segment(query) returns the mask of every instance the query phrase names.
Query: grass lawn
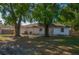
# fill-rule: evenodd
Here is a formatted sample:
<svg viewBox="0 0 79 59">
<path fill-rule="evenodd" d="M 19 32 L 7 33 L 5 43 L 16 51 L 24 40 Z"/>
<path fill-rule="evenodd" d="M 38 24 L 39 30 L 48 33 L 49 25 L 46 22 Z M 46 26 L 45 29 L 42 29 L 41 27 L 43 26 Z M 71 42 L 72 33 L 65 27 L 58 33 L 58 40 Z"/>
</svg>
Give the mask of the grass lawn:
<svg viewBox="0 0 79 59">
<path fill-rule="evenodd" d="M 39 37 L 30 39 L 28 38 L 29 39 L 26 38 L 20 38 L 15 42 L 18 44 L 25 47 L 26 48 L 31 49 L 33 53 L 34 54 L 40 54 L 47 55 L 45 54 L 50 55 L 62 55 L 60 54 L 64 55 L 64 54 L 68 55 L 75 54 L 79 54 L 79 37 Z M 32 49 L 33 49 L 34 50 L 32 50 Z"/>
<path fill-rule="evenodd" d="M 23 54 L 28 55 L 28 54 L 31 55 L 72 55 L 79 54 L 79 37 L 36 37 L 32 38 L 26 37 L 20 37 L 16 39 L 13 40 L 16 40 L 11 43 L 6 44 L 5 47 L 8 46 L 13 48 L 9 48 L 7 51 L 5 48 L 6 54 L 20 54 L 25 55 Z M 13 39 L 9 37 L 8 37 L 5 35 L 0 35 L 0 41 L 3 41 L 1 42 L 6 41 L 12 41 Z M 15 51 L 16 50 L 18 51 Z"/>
<path fill-rule="evenodd" d="M 14 36 L 14 34 L 0 34 L 0 36 L 5 37 L 10 36 Z"/>
<path fill-rule="evenodd" d="M 0 33 L 0 42 L 9 41 L 15 41 L 11 38 L 9 37 L 14 35 L 7 34 L 3 34 L 1 35 Z"/>
</svg>

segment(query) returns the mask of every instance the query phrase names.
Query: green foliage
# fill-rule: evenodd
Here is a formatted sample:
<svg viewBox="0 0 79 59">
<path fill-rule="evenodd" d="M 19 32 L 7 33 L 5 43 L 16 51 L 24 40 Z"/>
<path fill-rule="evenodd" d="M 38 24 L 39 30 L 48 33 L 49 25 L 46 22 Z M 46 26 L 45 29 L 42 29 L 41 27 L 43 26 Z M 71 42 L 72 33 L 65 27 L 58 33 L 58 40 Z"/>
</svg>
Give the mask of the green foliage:
<svg viewBox="0 0 79 59">
<path fill-rule="evenodd" d="M 58 7 L 56 4 L 37 4 L 32 13 L 32 15 L 33 19 L 34 19 L 40 23 L 43 23 L 43 25 L 46 21 L 46 24 L 52 24 L 54 20 L 55 16 L 57 16 L 58 10 L 57 11 Z"/>
<path fill-rule="evenodd" d="M 10 24 L 15 26 L 15 36 L 18 37 L 20 36 L 20 30 L 22 20 L 23 22 L 27 22 L 26 21 L 28 17 L 29 11 L 30 7 L 29 9 L 30 5 L 31 4 L 24 4 L 16 3 L 18 4 L 14 3 L 16 4 L 10 3 L 8 4 L 0 4 L 0 5 L 1 6 L 0 11 L 2 15 L 3 20 L 4 18 L 5 24 L 9 24 L 10 26 Z"/>
<path fill-rule="evenodd" d="M 19 18 L 21 18 L 24 23 L 28 17 L 28 15 L 29 11 L 28 13 L 29 7 L 31 5 L 27 4 L 23 4 L 17 3 L 19 4 L 14 3 L 16 4 L 0 4 L 0 9 L 2 16 L 3 20 L 4 18 L 5 23 L 10 24 L 16 24 L 14 23 L 18 22 Z"/>
<path fill-rule="evenodd" d="M 75 15 L 75 18 L 72 24 L 73 24 L 74 29 L 79 30 L 79 4 L 75 4 L 77 3 L 73 4 L 69 4 L 68 7 L 71 8 L 71 9 Z"/>
<path fill-rule="evenodd" d="M 67 5 L 63 8 L 61 10 L 58 21 L 59 22 L 65 25 L 69 26 L 73 26 L 75 24 L 73 23 L 76 17 L 74 12 L 73 11 L 69 6 L 71 4 L 65 4 Z"/>
</svg>

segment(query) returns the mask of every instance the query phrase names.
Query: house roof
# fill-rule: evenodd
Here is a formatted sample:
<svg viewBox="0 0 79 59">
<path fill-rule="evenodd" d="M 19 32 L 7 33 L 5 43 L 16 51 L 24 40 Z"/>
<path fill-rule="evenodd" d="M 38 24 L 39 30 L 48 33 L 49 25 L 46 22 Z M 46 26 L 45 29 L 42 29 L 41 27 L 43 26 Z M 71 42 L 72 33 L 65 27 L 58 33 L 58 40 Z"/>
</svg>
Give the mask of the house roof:
<svg viewBox="0 0 79 59">
<path fill-rule="evenodd" d="M 21 25 L 22 30 L 23 29 L 30 28 L 37 28 L 44 27 L 44 24 L 41 24 L 36 23 L 32 24 L 26 25 Z M 14 26 L 10 25 L 8 25 L 0 24 L 0 28 L 3 29 L 14 29 Z M 51 24 L 50 27 L 69 27 L 71 26 L 66 26 L 62 24 L 58 23 L 53 23 L 55 24 Z"/>
<path fill-rule="evenodd" d="M 14 26 L 10 25 L 0 24 L 0 28 L 14 28 Z"/>
<path fill-rule="evenodd" d="M 35 28 L 44 27 L 44 24 L 40 24 L 36 23 L 35 24 L 31 24 L 22 26 L 22 27 L 31 28 Z M 53 23 L 55 24 L 51 24 L 50 27 L 69 27 L 71 26 L 66 26 L 62 24 L 58 23 Z"/>
<path fill-rule="evenodd" d="M 39 24 L 38 23 L 35 23 L 36 24 L 22 25 L 21 27 L 23 28 L 38 28 L 38 27 L 41 27 L 41 25 L 39 26 Z M 43 25 L 42 26 L 43 26 Z"/>
<path fill-rule="evenodd" d="M 56 27 L 68 27 L 69 28 L 71 26 L 67 26 L 63 24 L 57 23 L 55 23 L 51 26 Z"/>
</svg>

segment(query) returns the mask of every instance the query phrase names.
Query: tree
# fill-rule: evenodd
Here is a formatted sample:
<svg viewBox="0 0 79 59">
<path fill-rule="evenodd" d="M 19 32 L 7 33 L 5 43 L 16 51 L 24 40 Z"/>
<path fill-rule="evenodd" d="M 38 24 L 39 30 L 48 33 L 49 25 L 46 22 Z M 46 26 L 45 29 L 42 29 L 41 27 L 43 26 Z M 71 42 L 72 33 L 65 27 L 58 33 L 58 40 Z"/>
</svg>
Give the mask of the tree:
<svg viewBox="0 0 79 59">
<path fill-rule="evenodd" d="M 8 4 L 0 4 L 1 9 L 2 17 L 5 21 L 5 23 L 10 24 L 15 26 L 15 35 L 16 37 L 20 36 L 20 32 L 21 22 L 24 21 L 25 22 L 28 17 L 29 11 L 29 6 L 31 5 L 27 4 L 19 4 L 21 3 L 17 4 L 13 4 L 12 3 Z"/>
<path fill-rule="evenodd" d="M 75 18 L 73 22 L 73 26 L 75 30 L 79 30 L 79 4 L 73 3 L 75 4 L 68 4 L 68 7 L 71 8 L 71 9 L 75 15 Z"/>
<path fill-rule="evenodd" d="M 67 4 L 67 5 L 63 10 L 62 8 L 61 15 L 61 19 L 63 20 L 59 21 L 65 24 L 65 25 L 69 25 L 76 30 L 78 30 L 79 28 L 79 23 L 78 25 L 79 21 L 79 4 Z"/>
<path fill-rule="evenodd" d="M 75 15 L 73 11 L 67 6 L 69 5 L 63 7 L 65 8 L 62 8 L 59 16 L 60 19 L 57 21 L 67 26 L 70 25 L 72 25 L 73 20 L 75 19 Z"/>
<path fill-rule="evenodd" d="M 49 35 L 49 26 L 53 23 L 55 18 L 57 18 L 59 8 L 57 4 L 36 4 L 35 7 L 32 12 L 32 16 L 33 20 L 38 21 L 36 22 L 40 23 L 44 25 L 45 32 L 45 36 L 48 37 Z"/>
</svg>

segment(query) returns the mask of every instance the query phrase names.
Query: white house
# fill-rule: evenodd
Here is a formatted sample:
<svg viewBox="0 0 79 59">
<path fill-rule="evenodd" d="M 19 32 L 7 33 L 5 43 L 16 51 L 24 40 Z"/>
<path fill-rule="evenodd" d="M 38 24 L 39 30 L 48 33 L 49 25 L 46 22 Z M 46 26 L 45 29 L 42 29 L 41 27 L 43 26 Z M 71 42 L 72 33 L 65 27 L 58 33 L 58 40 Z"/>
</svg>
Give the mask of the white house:
<svg viewBox="0 0 79 59">
<path fill-rule="evenodd" d="M 21 27 L 20 33 L 23 34 L 28 34 L 39 35 L 43 36 L 44 34 L 44 25 L 42 24 L 38 25 L 36 22 L 35 24 L 23 25 Z M 69 26 L 65 26 L 61 24 L 53 24 L 49 26 L 49 34 L 50 36 L 63 35 L 68 35 L 66 36 L 70 35 L 71 31 L 71 28 Z M 6 25 L 0 24 L 0 34 L 8 34 L 6 33 L 10 34 L 8 33 L 14 33 L 14 29 L 15 31 L 14 26 Z"/>
<path fill-rule="evenodd" d="M 70 35 L 70 28 L 68 27 L 54 27 L 53 30 L 53 35 Z"/>
<path fill-rule="evenodd" d="M 50 36 L 61 35 L 65 35 L 69 36 L 71 31 L 71 28 L 69 26 L 65 26 L 61 24 L 53 24 L 49 26 L 49 34 Z M 26 30 L 23 32 L 26 32 L 26 34 L 34 34 L 43 36 L 44 34 L 44 25 L 32 24 L 28 25 L 26 25 Z"/>
</svg>

